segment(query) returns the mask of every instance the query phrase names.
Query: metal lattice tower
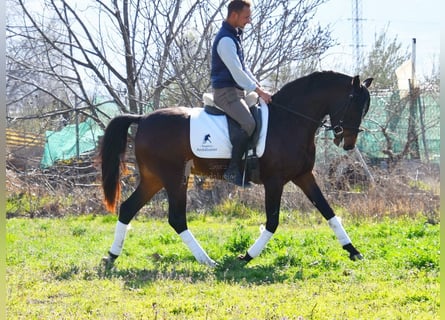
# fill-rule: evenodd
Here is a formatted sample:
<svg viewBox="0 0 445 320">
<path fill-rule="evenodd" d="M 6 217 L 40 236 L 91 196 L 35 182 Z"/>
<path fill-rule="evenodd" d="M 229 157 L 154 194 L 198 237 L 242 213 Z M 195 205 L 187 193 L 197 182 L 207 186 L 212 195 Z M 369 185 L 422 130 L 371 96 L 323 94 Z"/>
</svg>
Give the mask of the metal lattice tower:
<svg viewBox="0 0 445 320">
<path fill-rule="evenodd" d="M 362 65 L 362 52 L 361 48 L 363 47 L 362 40 L 363 42 L 362 31 L 362 20 L 363 22 L 362 13 L 362 0 L 352 0 L 352 25 L 353 55 L 355 62 L 355 71 L 357 75 Z"/>
</svg>

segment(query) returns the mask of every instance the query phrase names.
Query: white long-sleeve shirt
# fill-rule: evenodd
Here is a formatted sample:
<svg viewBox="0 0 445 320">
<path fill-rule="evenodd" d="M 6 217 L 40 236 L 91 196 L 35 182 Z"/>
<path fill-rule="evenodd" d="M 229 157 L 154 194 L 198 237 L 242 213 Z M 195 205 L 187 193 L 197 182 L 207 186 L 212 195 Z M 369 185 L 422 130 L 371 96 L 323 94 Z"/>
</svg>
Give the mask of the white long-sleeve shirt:
<svg viewBox="0 0 445 320">
<path fill-rule="evenodd" d="M 248 92 L 254 91 L 257 86 L 257 81 L 255 77 L 247 66 L 243 69 L 241 62 L 237 54 L 236 46 L 234 42 L 231 38 L 227 37 L 222 37 L 218 43 L 217 48 L 217 52 L 221 59 L 229 70 L 232 76 L 238 85 L 244 89 Z"/>
</svg>

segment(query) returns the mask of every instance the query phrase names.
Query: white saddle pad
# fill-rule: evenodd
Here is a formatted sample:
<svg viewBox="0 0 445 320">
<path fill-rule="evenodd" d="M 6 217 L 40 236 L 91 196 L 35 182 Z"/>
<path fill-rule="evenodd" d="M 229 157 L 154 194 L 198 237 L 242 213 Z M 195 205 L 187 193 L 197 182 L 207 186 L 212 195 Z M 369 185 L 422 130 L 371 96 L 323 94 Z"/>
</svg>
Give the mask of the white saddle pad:
<svg viewBox="0 0 445 320">
<path fill-rule="evenodd" d="M 190 142 L 193 153 L 198 157 L 203 158 L 230 159 L 232 147 L 229 136 L 226 116 L 220 115 L 216 116 L 207 114 L 204 110 L 204 108 L 190 108 L 189 112 L 190 116 Z M 268 121 L 268 107 L 261 98 L 260 100 L 262 120 L 262 127 L 260 132 L 258 144 L 256 150 L 258 158 L 263 155 L 265 148 L 265 142 L 267 133 Z"/>
</svg>

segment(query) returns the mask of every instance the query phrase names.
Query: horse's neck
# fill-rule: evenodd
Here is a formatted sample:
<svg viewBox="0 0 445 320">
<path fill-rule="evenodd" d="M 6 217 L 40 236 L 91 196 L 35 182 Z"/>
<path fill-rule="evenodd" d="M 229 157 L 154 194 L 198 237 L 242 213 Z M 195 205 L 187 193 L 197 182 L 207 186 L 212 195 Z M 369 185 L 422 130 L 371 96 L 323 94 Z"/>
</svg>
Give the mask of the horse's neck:
<svg viewBox="0 0 445 320">
<path fill-rule="evenodd" d="M 346 76 L 337 74 L 330 72 L 321 72 L 305 77 L 296 80 L 284 86 L 277 95 L 276 103 L 283 105 L 292 110 L 291 113 L 298 116 L 298 122 L 299 126 L 310 126 L 315 132 L 329 111 L 335 101 L 339 100 L 344 90 L 345 85 L 349 78 Z M 283 117 L 290 116 L 290 114 L 284 111 Z"/>
<path fill-rule="evenodd" d="M 284 134 L 283 138 L 287 139 L 291 136 L 298 137 L 298 140 L 313 140 L 317 129 L 319 128 L 324 117 L 325 117 L 326 111 L 323 105 L 315 105 L 309 101 L 304 102 L 296 102 L 288 107 L 284 104 L 279 104 L 285 108 L 278 107 L 274 108 L 274 112 L 271 115 L 271 122 L 275 123 L 277 128 L 285 129 L 280 131 Z"/>
<path fill-rule="evenodd" d="M 296 115 L 300 115 L 301 122 L 310 122 L 316 126 L 323 120 L 328 113 L 329 103 L 330 103 L 329 99 L 323 99 L 318 95 L 314 94 L 307 97 L 299 103 L 297 101 L 293 106 Z"/>
</svg>

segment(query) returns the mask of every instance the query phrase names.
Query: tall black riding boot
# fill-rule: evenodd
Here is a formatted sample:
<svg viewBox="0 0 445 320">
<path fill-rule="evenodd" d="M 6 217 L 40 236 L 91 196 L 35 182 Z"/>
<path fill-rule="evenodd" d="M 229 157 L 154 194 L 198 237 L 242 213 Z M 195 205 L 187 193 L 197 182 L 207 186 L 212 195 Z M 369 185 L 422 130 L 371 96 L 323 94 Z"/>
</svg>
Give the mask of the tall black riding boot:
<svg viewBox="0 0 445 320">
<path fill-rule="evenodd" d="M 239 186 L 246 188 L 253 186 L 248 182 L 243 182 L 242 170 L 240 169 L 240 165 L 242 161 L 242 158 L 246 150 L 248 143 L 249 137 L 247 133 L 243 130 L 239 130 L 236 134 L 232 139 L 232 157 L 228 167 L 223 176 L 225 180 Z"/>
</svg>

